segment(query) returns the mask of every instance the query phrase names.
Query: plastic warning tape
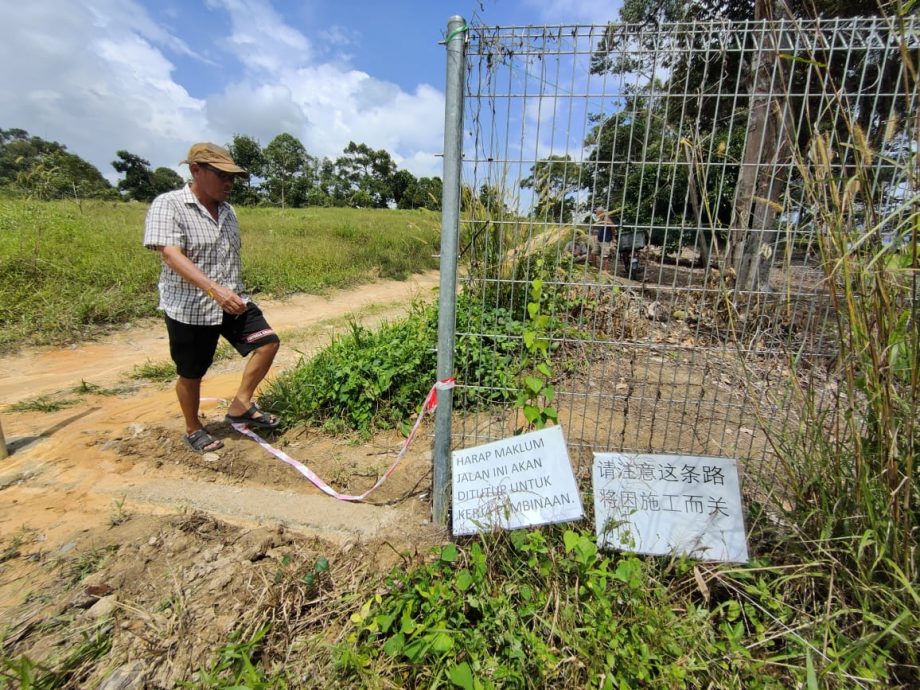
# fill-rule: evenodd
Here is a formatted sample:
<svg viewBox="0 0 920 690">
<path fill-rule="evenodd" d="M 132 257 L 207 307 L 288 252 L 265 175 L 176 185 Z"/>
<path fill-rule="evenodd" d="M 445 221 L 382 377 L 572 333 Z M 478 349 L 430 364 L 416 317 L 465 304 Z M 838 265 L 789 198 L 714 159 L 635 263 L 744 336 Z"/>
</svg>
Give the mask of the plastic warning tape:
<svg viewBox="0 0 920 690">
<path fill-rule="evenodd" d="M 274 447 L 250 429 L 248 425 L 236 423 L 231 425 L 236 431 L 254 440 L 271 455 L 293 467 L 322 491 L 328 495 L 339 500 L 356 502 L 365 500 L 371 493 L 384 483 L 397 467 L 414 438 L 425 415 L 433 413 L 437 406 L 437 391 L 452 389 L 455 385 L 455 378 L 449 378 L 439 381 L 434 384 L 428 393 L 413 427 L 403 444 L 393 463 L 371 488 L 359 495 L 340 494 L 308 467 L 296 459 L 292 458 L 283 451 Z"/>
</svg>

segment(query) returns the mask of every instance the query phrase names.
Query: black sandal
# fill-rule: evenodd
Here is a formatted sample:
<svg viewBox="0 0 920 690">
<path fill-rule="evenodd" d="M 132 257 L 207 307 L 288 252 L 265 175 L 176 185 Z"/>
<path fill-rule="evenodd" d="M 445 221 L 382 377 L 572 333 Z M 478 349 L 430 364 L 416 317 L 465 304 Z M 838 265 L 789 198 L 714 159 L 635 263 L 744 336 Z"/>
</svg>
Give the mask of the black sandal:
<svg viewBox="0 0 920 690">
<path fill-rule="evenodd" d="M 249 409 L 242 415 L 233 415 L 227 414 L 224 421 L 230 424 L 238 424 L 269 429 L 274 429 L 279 425 L 280 419 L 276 416 L 261 410 L 256 403 L 252 403 Z"/>
<path fill-rule="evenodd" d="M 212 452 L 224 447 L 223 441 L 212 436 L 205 429 L 200 429 L 184 437 L 183 440 L 190 449 L 199 453 Z"/>
</svg>

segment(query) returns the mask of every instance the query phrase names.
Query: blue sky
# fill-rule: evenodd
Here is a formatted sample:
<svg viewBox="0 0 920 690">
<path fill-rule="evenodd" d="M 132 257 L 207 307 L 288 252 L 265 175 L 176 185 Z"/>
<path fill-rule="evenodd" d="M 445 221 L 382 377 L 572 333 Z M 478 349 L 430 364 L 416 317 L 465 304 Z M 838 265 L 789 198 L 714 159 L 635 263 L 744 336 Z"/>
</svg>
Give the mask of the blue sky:
<svg viewBox="0 0 920 690">
<path fill-rule="evenodd" d="M 169 166 L 184 174 L 178 165 L 191 143 L 204 139 L 226 144 L 235 132 L 249 134 L 264 144 L 285 130 L 300 138 L 312 155 L 336 157 L 350 140 L 389 150 L 400 166 L 418 175 L 440 174 L 440 152 L 443 140 L 444 48 L 438 45 L 450 16 L 456 14 L 483 25 L 602 23 L 615 17 L 620 0 L 422 0 L 379 2 L 340 0 L 37 0 L 16 3 L 6 0 L 0 3 L 0 63 L 6 66 L 0 77 L 0 128 L 20 127 L 43 138 L 57 140 L 94 164 L 113 181 L 116 175 L 110 165 L 117 149 L 126 149 L 149 160 L 153 166 Z"/>
</svg>

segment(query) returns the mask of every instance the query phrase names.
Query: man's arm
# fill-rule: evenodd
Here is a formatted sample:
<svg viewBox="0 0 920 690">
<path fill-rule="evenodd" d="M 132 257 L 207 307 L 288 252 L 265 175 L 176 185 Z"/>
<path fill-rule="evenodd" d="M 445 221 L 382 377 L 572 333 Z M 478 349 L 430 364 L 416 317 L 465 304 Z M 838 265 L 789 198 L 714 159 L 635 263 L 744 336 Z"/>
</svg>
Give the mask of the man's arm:
<svg viewBox="0 0 920 690">
<path fill-rule="evenodd" d="M 179 246 L 157 246 L 158 250 L 164 263 L 187 282 L 207 293 L 209 297 L 215 300 L 224 312 L 232 314 L 243 314 L 246 310 L 246 304 L 239 295 L 232 290 L 213 281 L 199 269 L 197 265 L 186 256 Z"/>
</svg>

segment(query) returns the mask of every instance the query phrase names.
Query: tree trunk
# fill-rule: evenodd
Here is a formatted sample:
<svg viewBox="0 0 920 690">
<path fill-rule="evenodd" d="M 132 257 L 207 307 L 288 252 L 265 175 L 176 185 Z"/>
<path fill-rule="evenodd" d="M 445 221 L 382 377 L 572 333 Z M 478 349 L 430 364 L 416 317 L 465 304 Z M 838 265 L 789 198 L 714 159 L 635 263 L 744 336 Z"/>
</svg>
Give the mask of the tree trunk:
<svg viewBox="0 0 920 690">
<path fill-rule="evenodd" d="M 728 262 L 736 272 L 736 290 L 760 290 L 767 285 L 772 256 L 777 234 L 775 227 L 776 210 L 788 177 L 789 139 L 792 133 L 787 126 L 790 120 L 783 92 L 786 86 L 782 64 L 778 57 L 778 45 L 782 37 L 779 29 L 767 27 L 761 35 L 759 57 L 755 65 L 749 110 L 746 142 L 736 189 L 729 241 Z M 755 19 L 773 18 L 771 0 L 755 0 Z"/>
</svg>

